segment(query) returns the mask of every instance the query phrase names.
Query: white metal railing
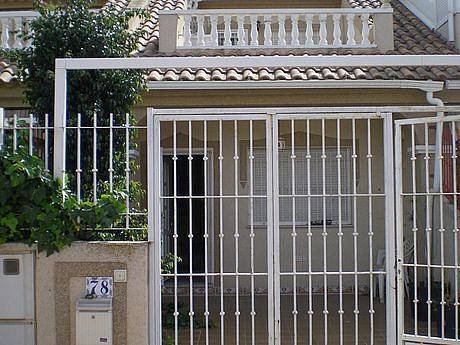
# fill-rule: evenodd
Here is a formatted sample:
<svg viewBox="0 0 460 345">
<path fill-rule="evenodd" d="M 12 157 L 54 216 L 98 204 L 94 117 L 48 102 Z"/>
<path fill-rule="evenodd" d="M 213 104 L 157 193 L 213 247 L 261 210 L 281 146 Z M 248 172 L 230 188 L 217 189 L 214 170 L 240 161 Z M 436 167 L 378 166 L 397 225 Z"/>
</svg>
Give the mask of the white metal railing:
<svg viewBox="0 0 460 345">
<path fill-rule="evenodd" d="M 30 22 L 39 15 L 38 12 L 32 11 L 4 11 L 0 12 L 1 48 L 6 49 L 16 48 L 18 49 L 30 46 L 30 41 L 25 38 L 30 32 Z"/>
<path fill-rule="evenodd" d="M 46 170 L 52 172 L 57 154 L 63 156 L 64 168 L 61 175 L 62 179 L 63 189 L 72 191 L 79 202 L 86 200 L 97 202 L 101 194 L 116 191 L 122 191 L 126 193 L 126 212 L 120 221 L 110 229 L 102 229 L 113 233 L 126 230 L 142 232 L 146 229 L 146 212 L 143 206 L 144 188 L 142 184 L 134 186 L 132 182 L 140 180 L 133 178 L 143 167 L 146 162 L 140 155 L 138 145 L 141 135 L 145 135 L 146 126 L 134 125 L 130 114 L 120 115 L 109 114 L 105 116 L 95 114 L 90 117 L 79 114 L 69 116 L 64 126 L 65 134 L 64 139 L 55 144 L 53 118 L 47 114 L 43 116 L 36 116 L 25 111 L 6 111 L 0 108 L 0 150 L 8 150 L 14 152 L 21 150 L 42 159 Z M 62 149 L 56 150 L 56 146 Z M 130 190 L 134 187 L 136 191 Z"/>
<path fill-rule="evenodd" d="M 369 9 L 358 9 L 341 8 L 337 9 L 311 9 L 227 10 L 209 10 L 167 11 L 161 12 L 160 19 L 160 31 L 163 21 L 167 21 L 166 16 L 176 16 L 178 35 L 176 39 L 176 49 L 211 49 L 234 48 L 240 49 L 257 48 L 376 48 L 378 44 L 378 32 L 387 32 L 389 28 L 384 26 L 382 21 L 378 21 L 379 16 L 392 16 L 393 10 L 389 8 Z M 160 32 L 160 40 L 167 39 L 170 34 Z M 169 27 L 166 23 L 164 27 Z"/>
</svg>

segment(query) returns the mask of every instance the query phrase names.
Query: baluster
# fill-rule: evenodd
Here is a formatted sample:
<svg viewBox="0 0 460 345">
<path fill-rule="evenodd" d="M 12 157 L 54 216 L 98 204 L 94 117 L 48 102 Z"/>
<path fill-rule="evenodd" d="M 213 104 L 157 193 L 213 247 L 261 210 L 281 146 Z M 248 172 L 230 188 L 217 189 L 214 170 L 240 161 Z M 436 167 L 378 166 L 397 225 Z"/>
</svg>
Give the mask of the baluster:
<svg viewBox="0 0 460 345">
<path fill-rule="evenodd" d="M 258 29 L 257 24 L 258 26 L 258 20 L 257 15 L 251 15 L 250 20 L 251 18 L 251 46 L 257 46 L 259 45 L 258 38 Z"/>
<path fill-rule="evenodd" d="M 232 35 L 231 28 L 231 21 L 232 17 L 229 15 L 228 15 L 224 16 L 225 29 L 224 32 L 224 45 L 226 46 L 230 46 L 232 45 L 231 36 Z"/>
<path fill-rule="evenodd" d="M 334 40 L 333 45 L 336 46 L 340 46 L 342 45 L 342 41 L 341 37 L 342 33 L 341 28 L 341 14 L 335 14 L 333 15 L 334 31 Z"/>
<path fill-rule="evenodd" d="M 364 45 L 370 45 L 369 36 L 370 32 L 369 23 L 369 14 L 366 13 L 361 15 L 362 29 L 362 40 L 361 44 Z"/>
<path fill-rule="evenodd" d="M 298 14 L 293 14 L 292 16 L 291 14 L 292 28 L 292 34 L 291 45 L 294 46 L 298 46 L 300 45 L 299 38 L 299 30 L 298 26 L 299 16 Z"/>
<path fill-rule="evenodd" d="M 191 15 L 185 15 L 184 18 L 184 46 L 186 47 L 190 47 L 192 46 L 191 37 Z"/>
<path fill-rule="evenodd" d="M 268 15 L 264 16 L 264 45 L 267 46 L 271 46 L 272 44 L 272 31 L 271 26 L 272 20 L 271 22 L 272 17 L 271 15 Z"/>
<path fill-rule="evenodd" d="M 311 14 L 307 14 L 306 17 L 306 30 L 305 34 L 306 38 L 305 45 L 308 47 L 314 46 L 313 33 L 313 15 Z"/>
<path fill-rule="evenodd" d="M 210 18 L 211 24 L 211 46 L 216 47 L 219 45 L 218 36 L 218 27 L 217 29 L 218 16 L 214 15 L 213 14 Z"/>
<path fill-rule="evenodd" d="M 13 48 L 14 48 L 18 49 L 23 48 L 23 21 L 22 17 L 16 17 L 13 19 L 14 23 L 14 33 Z"/>
<path fill-rule="evenodd" d="M 319 18 L 320 20 L 320 40 L 319 44 L 323 46 L 327 46 L 328 45 L 327 36 L 327 14 L 320 14 Z"/>
<path fill-rule="evenodd" d="M 25 31 L 28 38 L 26 39 L 28 40 L 24 40 L 24 46 L 27 47 L 31 47 L 33 46 L 33 42 L 32 38 L 33 32 L 31 25 L 31 23 L 34 19 L 35 21 L 35 17 L 26 17 L 25 20 L 26 20 Z"/>
<path fill-rule="evenodd" d="M 245 17 L 244 15 L 240 15 L 237 17 L 238 27 L 238 46 L 245 46 L 247 45 L 245 32 L 244 27 L 244 21 Z"/>
<path fill-rule="evenodd" d="M 10 48 L 9 42 L 10 38 L 10 19 L 8 18 L 2 18 L 1 21 L 2 32 L 1 37 L 1 44 L 2 48 L 6 49 Z"/>
<path fill-rule="evenodd" d="M 355 25 L 354 27 L 355 14 L 351 14 L 351 13 L 347 15 L 347 45 L 352 45 L 350 46 L 356 45 L 355 34 Z"/>
<path fill-rule="evenodd" d="M 198 27 L 197 32 L 197 45 L 200 46 L 205 46 L 204 33 L 204 17 L 203 15 L 199 15 L 198 17 L 197 15 L 197 23 Z"/>
<path fill-rule="evenodd" d="M 282 14 L 278 16 L 279 29 L 278 30 L 278 45 L 283 47 L 286 46 L 286 37 L 285 20 L 286 18 L 284 14 Z"/>
</svg>

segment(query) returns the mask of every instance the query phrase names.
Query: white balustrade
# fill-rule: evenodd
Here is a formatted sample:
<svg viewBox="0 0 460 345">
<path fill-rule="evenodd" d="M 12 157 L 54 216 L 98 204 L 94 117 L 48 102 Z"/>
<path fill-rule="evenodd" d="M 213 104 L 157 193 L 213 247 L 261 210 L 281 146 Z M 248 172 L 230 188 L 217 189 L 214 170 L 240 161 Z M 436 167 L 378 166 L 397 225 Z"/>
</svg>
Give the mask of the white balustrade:
<svg viewBox="0 0 460 345">
<path fill-rule="evenodd" d="M 30 46 L 30 41 L 26 39 L 27 35 L 30 34 L 30 22 L 39 15 L 37 12 L 29 11 L 5 11 L 0 13 L 1 48 L 6 49 L 21 49 Z"/>
<path fill-rule="evenodd" d="M 282 48 L 378 48 L 377 37 L 387 36 L 388 28 L 380 27 L 376 24 L 386 22 L 377 20 L 379 16 L 385 16 L 391 20 L 393 12 L 392 8 L 369 9 L 361 9 L 339 8 L 340 9 L 294 9 L 246 10 L 242 9 L 228 10 L 208 10 L 164 11 L 163 14 L 176 14 L 179 19 L 178 37 L 184 37 L 176 43 L 177 49 L 219 49 Z M 160 32 L 161 30 L 161 12 L 160 14 Z M 171 39 L 162 37 L 160 33 L 160 39 Z"/>
</svg>

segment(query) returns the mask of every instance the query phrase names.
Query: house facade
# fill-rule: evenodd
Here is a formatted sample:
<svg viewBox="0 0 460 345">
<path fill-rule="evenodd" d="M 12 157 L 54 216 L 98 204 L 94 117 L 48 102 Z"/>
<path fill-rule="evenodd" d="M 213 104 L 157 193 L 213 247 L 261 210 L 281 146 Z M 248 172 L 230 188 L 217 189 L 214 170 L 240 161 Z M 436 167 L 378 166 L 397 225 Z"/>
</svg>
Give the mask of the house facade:
<svg viewBox="0 0 460 345">
<path fill-rule="evenodd" d="M 56 177 L 77 176 L 86 170 L 98 180 L 97 155 L 109 155 L 114 164 L 125 164 L 127 179 L 139 181 L 146 191 L 144 203 L 148 220 L 148 241 L 129 243 L 80 243 L 49 257 L 13 243 L 0 248 L 5 257 L 32 255 L 34 278 L 27 286 L 33 292 L 35 309 L 16 317 L 0 314 L 0 331 L 22 344 L 79 344 L 76 301 L 85 296 L 85 277 L 114 277 L 113 344 L 457 344 L 460 334 L 458 163 L 460 108 L 460 68 L 457 61 L 460 44 L 460 8 L 456 1 L 429 1 L 329 0 L 319 1 L 135 0 L 112 2 L 122 11 L 130 7 L 146 8 L 152 16 L 140 25 L 148 32 L 131 62 L 113 62 L 113 68 L 147 68 L 144 101 L 133 109 L 137 125 L 111 123 L 109 127 L 68 125 L 66 121 L 77 114 L 65 114 L 65 88 L 57 88 L 54 127 L 34 125 L 33 119 L 18 126 L 18 118 L 30 119 L 13 62 L 1 61 L 0 106 L 4 107 L 2 133 L 33 133 L 32 154 L 54 134 L 53 166 Z M 129 141 L 131 130 L 137 131 L 137 148 L 117 162 L 110 152 L 95 152 L 94 164 L 66 170 L 66 148 L 59 137 L 87 130 Z M 34 12 L 11 14 L 12 3 L 6 2 L 2 26 L 2 44 L 4 48 L 26 45 L 17 34 Z M 109 59 L 103 63 L 82 61 L 80 67 L 65 60 L 60 69 L 111 68 Z M 127 204 L 126 229 L 136 224 Z M 119 281 L 114 271 L 126 271 L 129 278 Z M 141 166 L 136 173 L 129 172 L 130 160 Z M 17 1 L 13 10 L 28 10 Z M 163 269 L 169 259 L 171 269 Z"/>
</svg>

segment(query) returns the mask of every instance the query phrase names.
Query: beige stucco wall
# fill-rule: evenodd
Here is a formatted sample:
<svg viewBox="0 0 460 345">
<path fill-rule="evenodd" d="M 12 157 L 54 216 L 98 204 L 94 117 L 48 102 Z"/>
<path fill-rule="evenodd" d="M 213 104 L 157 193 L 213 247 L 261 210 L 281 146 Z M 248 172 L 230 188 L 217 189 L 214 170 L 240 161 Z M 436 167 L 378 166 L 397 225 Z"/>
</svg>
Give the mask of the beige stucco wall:
<svg viewBox="0 0 460 345">
<path fill-rule="evenodd" d="M 147 344 L 147 336 L 148 296 L 147 281 L 148 247 L 147 243 L 77 242 L 70 247 L 48 257 L 43 253 L 38 254 L 36 260 L 36 305 L 37 327 L 37 345 L 46 345 L 75 344 L 75 309 L 76 299 L 84 297 L 85 277 L 112 274 L 114 269 L 127 269 L 128 278 L 127 283 L 114 283 L 114 337 L 118 344 Z"/>
</svg>

